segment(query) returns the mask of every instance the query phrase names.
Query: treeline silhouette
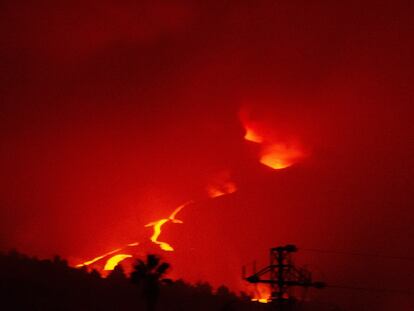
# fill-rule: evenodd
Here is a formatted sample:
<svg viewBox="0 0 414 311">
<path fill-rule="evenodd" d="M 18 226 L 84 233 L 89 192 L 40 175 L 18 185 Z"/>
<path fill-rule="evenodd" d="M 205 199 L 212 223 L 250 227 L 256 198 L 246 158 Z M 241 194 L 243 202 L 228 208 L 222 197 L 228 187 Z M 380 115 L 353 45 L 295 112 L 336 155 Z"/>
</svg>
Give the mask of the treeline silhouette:
<svg viewBox="0 0 414 311">
<path fill-rule="evenodd" d="M 14 250 L 7 253 L 0 253 L 0 276 L 1 310 L 138 310 L 148 311 L 161 310 L 181 311 L 194 310 L 242 310 L 276 310 L 268 304 L 260 304 L 251 302 L 249 297 L 244 294 L 236 295 L 223 285 L 214 291 L 209 284 L 204 282 L 191 285 L 182 280 L 173 281 L 165 277 L 169 267 L 168 263 L 163 262 L 156 255 L 149 255 L 144 259 L 138 259 L 129 277 L 119 264 L 106 278 L 101 277 L 98 271 L 85 268 L 74 268 L 69 266 L 67 261 L 57 256 L 50 260 L 42 260 L 22 254 Z M 311 311 L 322 310 L 319 306 L 314 306 L 306 304 L 291 306 L 282 310 L 296 310 Z M 323 310 L 335 310 L 331 308 Z"/>
</svg>

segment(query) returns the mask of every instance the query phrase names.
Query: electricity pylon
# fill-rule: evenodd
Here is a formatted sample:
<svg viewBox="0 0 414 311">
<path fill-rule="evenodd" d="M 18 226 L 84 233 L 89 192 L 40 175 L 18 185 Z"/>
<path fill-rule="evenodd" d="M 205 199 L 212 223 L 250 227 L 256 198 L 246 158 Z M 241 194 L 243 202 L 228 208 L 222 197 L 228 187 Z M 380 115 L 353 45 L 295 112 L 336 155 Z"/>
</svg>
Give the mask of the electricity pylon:
<svg viewBox="0 0 414 311">
<path fill-rule="evenodd" d="M 327 285 L 323 282 L 316 282 L 312 280 L 311 272 L 304 268 L 295 266 L 292 259 L 292 253 L 297 252 L 297 247 L 294 245 L 287 245 L 285 246 L 279 246 L 270 249 L 270 265 L 247 277 L 245 275 L 245 270 L 243 270 L 243 278 L 250 283 L 256 284 L 261 283 L 268 284 L 271 289 L 271 295 L 270 299 L 274 302 L 284 302 L 293 298 L 288 296 L 289 289 L 292 287 L 301 287 L 305 289 L 310 287 L 317 288 L 322 288 Z"/>
</svg>

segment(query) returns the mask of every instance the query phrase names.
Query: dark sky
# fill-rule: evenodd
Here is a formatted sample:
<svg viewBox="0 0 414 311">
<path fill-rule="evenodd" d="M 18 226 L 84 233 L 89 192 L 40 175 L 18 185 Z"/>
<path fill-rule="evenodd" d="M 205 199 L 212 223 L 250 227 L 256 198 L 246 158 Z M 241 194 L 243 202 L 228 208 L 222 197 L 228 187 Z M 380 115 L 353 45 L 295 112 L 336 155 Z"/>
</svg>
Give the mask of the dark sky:
<svg viewBox="0 0 414 311">
<path fill-rule="evenodd" d="M 279 244 L 296 243 L 299 247 L 329 249 L 407 257 L 414 257 L 413 236 L 413 104 L 413 4 L 407 1 L 294 1 L 151 1 L 25 1 L 2 1 L 0 5 L 0 31 L 2 46 L 0 50 L 1 137 L 0 170 L 0 249 L 15 248 L 40 257 L 58 253 L 75 263 L 147 236 L 146 223 L 169 215 L 176 206 L 191 199 L 199 202 L 183 210 L 180 215 L 185 224 L 167 227 L 164 237 L 177 247 L 171 258 L 175 275 L 194 281 L 200 279 L 241 289 L 240 266 L 256 258 L 265 258 L 269 247 Z M 409 261 L 395 261 L 370 257 L 333 256 L 303 253 L 298 259 L 316 266 L 322 278 L 331 283 L 360 287 L 413 290 L 411 282 L 414 272 Z M 240 111 L 246 111 L 274 139 L 285 142 L 295 140 L 306 150 L 307 157 L 285 170 L 273 170 L 259 163 L 259 146 L 243 140 L 244 130 L 240 118 Z M 403 294 L 353 291 L 326 289 L 321 298 L 339 303 L 355 302 L 352 310 L 371 304 L 379 310 L 408 310 L 413 298 Z M 206 200 L 205 187 L 225 171 L 237 185 L 239 191 L 229 196 Z"/>
</svg>

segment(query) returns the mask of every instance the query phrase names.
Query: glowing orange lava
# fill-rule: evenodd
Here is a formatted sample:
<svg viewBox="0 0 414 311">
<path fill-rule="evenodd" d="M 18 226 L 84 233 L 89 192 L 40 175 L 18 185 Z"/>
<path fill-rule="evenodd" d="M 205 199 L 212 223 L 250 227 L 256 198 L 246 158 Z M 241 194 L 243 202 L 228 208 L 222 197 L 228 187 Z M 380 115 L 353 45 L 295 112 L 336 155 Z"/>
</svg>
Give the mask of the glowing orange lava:
<svg viewBox="0 0 414 311">
<path fill-rule="evenodd" d="M 222 172 L 218 175 L 216 177 L 206 188 L 208 196 L 211 198 L 215 198 L 221 196 L 233 193 L 237 191 L 237 187 L 235 183 L 231 180 L 229 171 L 225 171 L 223 172 Z"/>
<path fill-rule="evenodd" d="M 304 156 L 304 154 L 301 149 L 296 146 L 292 145 L 282 144 L 274 144 L 263 147 L 262 154 L 259 162 L 273 169 L 283 169 L 288 167 L 292 165 L 298 161 L 298 160 Z"/>
<path fill-rule="evenodd" d="M 122 250 L 122 248 L 118 248 L 116 249 L 99 256 L 92 259 L 83 263 L 77 265 L 74 267 L 81 267 L 90 265 L 100 260 L 101 259 L 105 258 L 105 257 L 113 254 L 117 252 Z"/>
<path fill-rule="evenodd" d="M 104 267 L 104 270 L 114 270 L 114 269 L 119 263 L 127 258 L 129 258 L 133 256 L 129 254 L 117 254 L 108 259 Z"/>
<path fill-rule="evenodd" d="M 256 130 L 254 130 L 254 128 L 248 125 L 245 125 L 245 128 L 246 132 L 244 138 L 245 140 L 256 143 L 262 143 L 264 140 L 262 136 L 258 134 Z"/>
<path fill-rule="evenodd" d="M 245 140 L 259 144 L 261 145 L 260 158 L 259 162 L 273 169 L 284 169 L 296 163 L 305 156 L 303 149 L 298 142 L 288 138 L 284 138 L 282 139 L 273 133 L 268 133 L 263 125 L 262 128 L 259 123 L 250 122 L 244 113 L 242 118 L 242 122 L 246 132 L 244 138 Z"/>
<path fill-rule="evenodd" d="M 186 206 L 194 202 L 193 201 L 189 201 L 177 207 L 167 218 L 163 218 L 145 225 L 144 227 L 153 227 L 153 233 L 149 240 L 158 245 L 163 251 L 174 251 L 174 248 L 169 243 L 159 240 L 162 230 L 163 225 L 169 222 L 179 224 L 184 222 L 176 218 L 177 214 Z M 106 260 L 103 270 L 113 270 L 117 264 L 124 260 L 134 256 L 128 253 L 124 253 L 120 254 L 119 252 L 124 251 L 128 248 L 138 246 L 139 242 L 134 242 L 113 250 L 77 265 L 76 267 L 88 266 L 104 259 Z M 208 185 L 207 189 L 208 197 L 213 198 L 233 193 L 237 190 L 236 184 L 230 179 L 230 173 L 227 171 L 223 171 L 216 175 L 212 182 Z M 110 255 L 114 256 L 109 257 Z"/>
<path fill-rule="evenodd" d="M 254 298 L 251 299 L 251 301 L 253 301 L 261 303 L 269 303 L 273 300 L 270 299 L 271 295 L 271 293 L 270 288 L 266 285 L 260 284 L 256 284 L 255 287 L 254 294 Z"/>
<path fill-rule="evenodd" d="M 189 201 L 176 208 L 173 212 L 168 218 L 164 218 L 150 223 L 145 225 L 145 227 L 153 227 L 154 232 L 150 239 L 152 242 L 160 246 L 161 249 L 165 251 L 174 251 L 173 247 L 169 244 L 166 242 L 159 241 L 158 239 L 162 231 L 162 227 L 165 223 L 170 222 L 180 224 L 178 223 L 183 223 L 182 221 L 175 218 L 178 213 L 186 206 L 191 203 L 193 201 Z"/>
<path fill-rule="evenodd" d="M 127 249 L 128 247 L 132 247 L 137 246 L 140 244 L 138 242 L 128 243 L 125 247 L 115 249 L 102 255 L 96 257 L 92 259 L 77 265 L 75 267 L 79 268 L 84 266 L 88 266 L 104 258 L 121 251 Z M 118 256 L 116 255 L 112 257 L 111 258 Z M 106 270 L 112 270 L 110 269 L 103 269 Z M 128 255 L 131 256 L 133 255 Z"/>
</svg>

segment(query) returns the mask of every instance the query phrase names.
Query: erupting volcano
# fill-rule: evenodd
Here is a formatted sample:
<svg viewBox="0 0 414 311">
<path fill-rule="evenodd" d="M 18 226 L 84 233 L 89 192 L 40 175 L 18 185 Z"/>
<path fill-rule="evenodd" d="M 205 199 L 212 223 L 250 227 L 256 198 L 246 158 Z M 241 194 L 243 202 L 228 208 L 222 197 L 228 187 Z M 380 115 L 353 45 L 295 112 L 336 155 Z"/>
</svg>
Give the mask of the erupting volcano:
<svg viewBox="0 0 414 311">
<path fill-rule="evenodd" d="M 391 254 L 401 257 L 414 257 L 413 236 L 414 142 L 413 1 L 188 1 L 145 0 L 141 1 L 30 1 L 2 0 L 0 12 L 2 47 L 0 51 L 0 172 L 0 253 L 12 249 L 42 259 L 60 255 L 81 274 L 96 270 L 106 277 L 116 265 L 122 265 L 126 274 L 133 261 L 149 254 L 157 255 L 171 265 L 170 278 L 192 283 L 207 282 L 214 288 L 224 285 L 236 292 L 247 289 L 240 275 L 240 267 L 254 260 L 263 263 L 262 252 L 273 246 L 294 243 L 300 248 L 338 250 L 354 253 Z M 413 284 L 406 265 L 395 262 L 360 260 L 341 255 L 301 252 L 304 264 L 316 265 L 328 283 L 406 290 Z M 360 307 L 344 306 L 344 310 L 414 310 L 402 297 L 370 294 L 360 299 Z M 335 298 L 329 290 L 321 300 L 355 302 L 354 295 L 340 290 Z M 266 293 L 256 294 L 256 299 L 266 299 Z M 394 303 L 406 304 L 399 309 Z"/>
<path fill-rule="evenodd" d="M 293 142 L 287 143 L 283 143 L 270 138 L 260 125 L 260 123 L 250 123 L 242 119 L 243 125 L 246 131 L 244 139 L 256 144 L 260 144 L 261 148 L 259 162 L 274 169 L 282 169 L 292 165 L 301 159 L 304 155 L 299 146 Z M 179 206 L 166 218 L 162 218 L 144 225 L 145 228 L 152 228 L 153 232 L 149 239 L 153 243 L 159 246 L 162 251 L 169 252 L 175 251 L 173 246 L 164 240 L 168 238 L 160 239 L 163 226 L 168 223 L 175 224 L 183 224 L 182 220 L 176 218 L 182 209 L 195 202 L 191 200 Z M 124 247 L 118 248 L 80 264 L 76 265 L 76 267 L 90 266 L 104 259 L 103 271 L 113 270 L 116 265 L 129 258 L 133 257 L 134 251 L 130 249 L 141 244 L 137 242 L 128 244 Z M 237 187 L 235 183 L 231 178 L 231 174 L 229 170 L 224 170 L 211 179 L 206 188 L 208 198 L 212 199 L 237 192 Z M 258 302 L 266 302 L 265 298 L 258 298 Z M 131 250 L 129 253 L 125 251 Z M 263 296 L 260 293 L 259 297 Z"/>
</svg>

